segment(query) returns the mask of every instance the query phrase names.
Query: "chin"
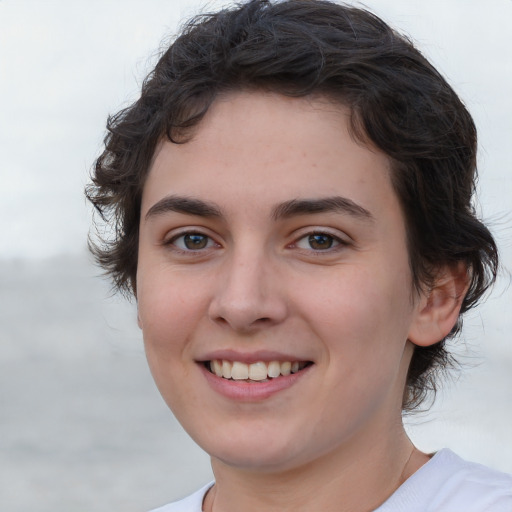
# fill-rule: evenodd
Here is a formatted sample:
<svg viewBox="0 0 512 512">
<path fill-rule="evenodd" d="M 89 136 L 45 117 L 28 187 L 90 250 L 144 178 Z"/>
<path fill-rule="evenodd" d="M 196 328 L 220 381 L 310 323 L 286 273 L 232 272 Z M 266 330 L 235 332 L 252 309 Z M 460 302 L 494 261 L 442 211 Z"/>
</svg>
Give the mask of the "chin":
<svg viewBox="0 0 512 512">
<path fill-rule="evenodd" d="M 278 439 L 274 436 L 262 432 L 255 435 L 253 433 L 246 436 L 234 436 L 226 435 L 223 440 L 218 437 L 202 442 L 196 439 L 199 445 L 212 457 L 212 461 L 218 460 L 224 465 L 243 470 L 269 473 L 289 469 L 300 462 L 302 450 L 297 450 L 298 445 L 303 447 L 302 443 L 291 443 L 284 438 Z"/>
<path fill-rule="evenodd" d="M 240 470 L 258 473 L 264 473 L 268 474 L 286 471 L 302 464 L 292 454 L 270 453 L 261 453 L 245 454 L 235 453 L 231 450 L 227 450 L 219 455 L 211 454 L 212 463 L 215 467 L 215 460 L 219 461 L 224 465 Z"/>
</svg>

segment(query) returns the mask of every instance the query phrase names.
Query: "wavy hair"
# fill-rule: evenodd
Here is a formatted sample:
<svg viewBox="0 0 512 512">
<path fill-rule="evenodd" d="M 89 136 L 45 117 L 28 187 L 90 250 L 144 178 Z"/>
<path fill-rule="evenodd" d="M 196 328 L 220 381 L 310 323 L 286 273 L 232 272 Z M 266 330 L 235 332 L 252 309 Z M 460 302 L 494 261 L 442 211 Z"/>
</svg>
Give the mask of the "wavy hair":
<svg viewBox="0 0 512 512">
<path fill-rule="evenodd" d="M 477 133 L 472 117 L 449 84 L 415 47 L 413 43 L 368 11 L 323 0 L 250 0 L 215 13 L 196 16 L 184 26 L 181 33 L 162 54 L 155 68 L 144 81 L 140 97 L 135 103 L 108 119 L 104 150 L 95 163 L 86 194 L 101 218 L 111 229 L 110 236 L 102 236 L 100 230 L 90 238 L 90 248 L 99 263 L 113 280 L 116 289 L 135 295 L 140 208 L 143 187 L 156 146 L 164 137 L 175 143 L 186 143 L 191 132 L 220 94 L 243 90 L 265 90 L 296 97 L 315 95 L 325 96 L 349 108 L 351 113 L 351 131 L 356 140 L 377 147 L 388 156 L 392 165 L 392 182 L 405 216 L 410 265 L 414 287 L 419 289 L 433 285 L 438 268 L 463 262 L 467 267 L 470 284 L 462 303 L 461 315 L 475 305 L 496 277 L 498 265 L 497 247 L 491 233 L 477 217 L 472 202 L 477 176 L 476 161 Z M 440 372 L 449 366 L 450 356 L 443 339 L 431 347 L 415 347 L 407 378 L 403 410 L 412 410 L 420 405 L 430 390 L 435 392 Z M 455 335 L 462 327 L 460 318 L 447 338 Z"/>
</svg>

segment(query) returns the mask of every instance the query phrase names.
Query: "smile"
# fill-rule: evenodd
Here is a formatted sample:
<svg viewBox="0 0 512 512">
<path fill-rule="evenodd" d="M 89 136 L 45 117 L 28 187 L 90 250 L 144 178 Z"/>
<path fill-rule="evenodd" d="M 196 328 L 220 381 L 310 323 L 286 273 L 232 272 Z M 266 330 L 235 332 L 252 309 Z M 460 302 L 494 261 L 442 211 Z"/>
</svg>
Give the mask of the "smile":
<svg viewBox="0 0 512 512">
<path fill-rule="evenodd" d="M 221 378 L 231 380 L 251 382 L 267 382 L 270 380 L 296 373 L 302 370 L 312 363 L 304 361 L 275 361 L 265 362 L 261 361 L 249 364 L 238 361 L 220 360 L 216 359 L 211 361 L 206 362 L 205 367 L 212 373 Z"/>
</svg>

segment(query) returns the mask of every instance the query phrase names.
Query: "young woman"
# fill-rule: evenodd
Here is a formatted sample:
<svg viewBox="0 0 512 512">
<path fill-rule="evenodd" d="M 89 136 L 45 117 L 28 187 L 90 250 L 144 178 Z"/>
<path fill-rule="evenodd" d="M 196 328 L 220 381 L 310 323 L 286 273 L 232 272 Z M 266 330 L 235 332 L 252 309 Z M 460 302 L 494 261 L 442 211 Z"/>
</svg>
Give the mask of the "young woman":
<svg viewBox="0 0 512 512">
<path fill-rule="evenodd" d="M 163 512 L 315 511 L 352 512 L 380 511 L 503 512 L 512 510 L 512 477 L 462 460 L 448 450 L 426 455 L 413 446 L 402 426 L 402 411 L 415 409 L 435 383 L 436 373 L 448 361 L 444 341 L 458 332 L 461 315 L 475 304 L 495 278 L 498 260 L 495 241 L 470 207 L 476 171 L 476 131 L 471 117 L 453 90 L 411 43 L 369 12 L 320 0 L 252 1 L 192 21 L 161 58 L 143 86 L 140 100 L 110 120 L 105 152 L 97 160 L 88 196 L 104 218 L 113 217 L 117 237 L 92 249 L 120 289 L 134 293 L 148 360 L 160 393 L 189 434 L 210 455 L 216 481 L 185 500 L 158 509 Z"/>
</svg>

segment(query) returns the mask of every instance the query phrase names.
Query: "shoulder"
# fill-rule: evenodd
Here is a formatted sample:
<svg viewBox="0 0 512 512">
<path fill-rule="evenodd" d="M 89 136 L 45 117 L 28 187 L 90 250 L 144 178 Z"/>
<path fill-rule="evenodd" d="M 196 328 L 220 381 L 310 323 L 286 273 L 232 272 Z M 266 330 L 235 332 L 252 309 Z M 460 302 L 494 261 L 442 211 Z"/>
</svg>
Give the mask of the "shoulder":
<svg viewBox="0 0 512 512">
<path fill-rule="evenodd" d="M 417 512 L 496 512 L 512 512 L 512 476 L 491 469 L 479 464 L 463 460 L 447 448 L 439 452 L 398 489 L 378 510 L 378 512 L 398 511 Z"/>
<path fill-rule="evenodd" d="M 150 512 L 201 512 L 203 500 L 207 492 L 212 486 L 213 481 L 202 488 L 185 498 L 181 500 L 168 504 L 156 509 L 155 509 Z"/>
<path fill-rule="evenodd" d="M 451 489 L 458 490 L 476 502 L 481 501 L 486 504 L 491 505 L 491 499 L 506 498 L 508 504 L 512 505 L 512 476 L 489 468 L 477 463 L 467 461 L 461 458 L 449 450 L 443 450 L 438 453 L 438 457 L 433 459 L 435 463 L 432 468 L 426 468 L 428 473 L 437 472 L 444 476 L 445 480 L 442 487 L 448 491 Z"/>
</svg>

